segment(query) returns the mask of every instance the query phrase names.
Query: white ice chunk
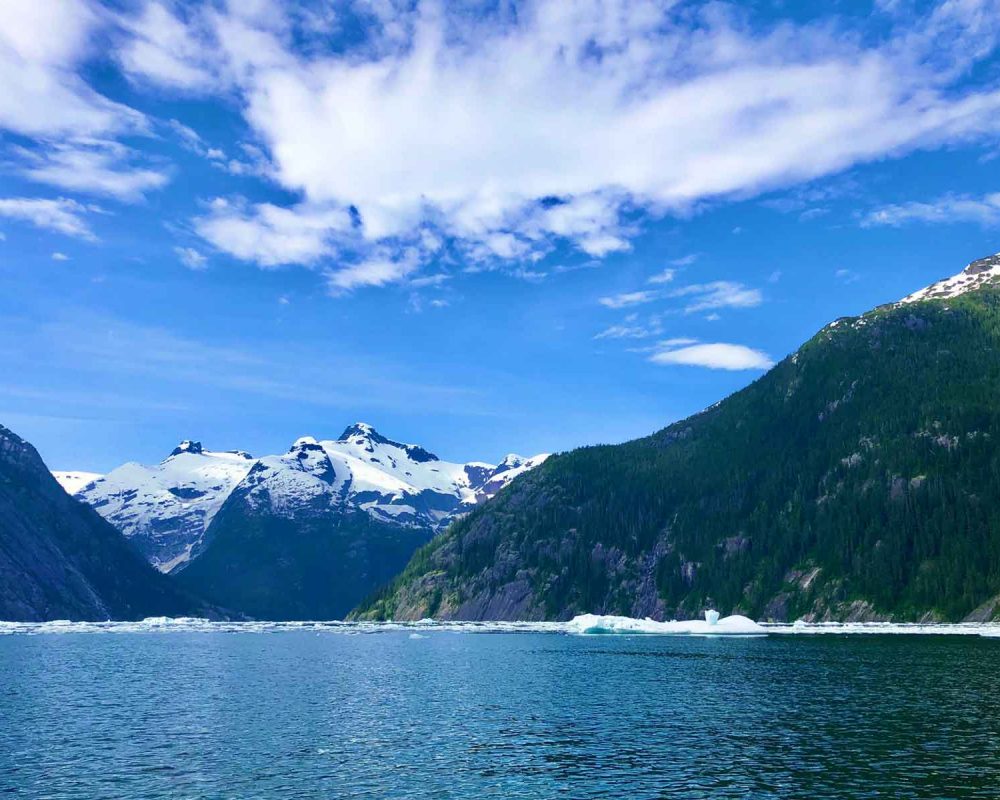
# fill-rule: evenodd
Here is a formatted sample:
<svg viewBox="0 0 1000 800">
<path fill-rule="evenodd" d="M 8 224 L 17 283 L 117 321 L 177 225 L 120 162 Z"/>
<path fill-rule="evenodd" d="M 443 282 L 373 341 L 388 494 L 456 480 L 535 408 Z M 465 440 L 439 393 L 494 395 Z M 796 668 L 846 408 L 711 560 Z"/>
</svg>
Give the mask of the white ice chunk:
<svg viewBox="0 0 1000 800">
<path fill-rule="evenodd" d="M 693 620 L 658 622 L 648 618 L 642 620 L 620 616 L 605 616 L 589 614 L 577 616 L 567 624 L 568 632 L 580 634 L 636 634 L 659 635 L 766 635 L 767 630 L 751 619 L 740 615 L 734 615 L 719 619 L 717 612 L 710 612 L 715 614 L 715 620 L 710 622 L 706 613 L 706 620 Z"/>
</svg>

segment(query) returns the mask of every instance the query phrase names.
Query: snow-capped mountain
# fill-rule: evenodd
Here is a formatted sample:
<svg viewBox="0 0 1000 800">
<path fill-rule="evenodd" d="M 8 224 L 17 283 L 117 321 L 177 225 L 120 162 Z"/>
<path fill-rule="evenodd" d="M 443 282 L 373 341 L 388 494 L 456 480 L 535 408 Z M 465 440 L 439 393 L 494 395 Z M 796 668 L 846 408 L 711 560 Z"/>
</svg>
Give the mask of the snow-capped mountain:
<svg viewBox="0 0 1000 800">
<path fill-rule="evenodd" d="M 96 480 L 104 476 L 99 473 L 80 471 L 73 471 L 53 470 L 52 474 L 65 491 L 70 495 L 74 495 L 86 486 Z"/>
<path fill-rule="evenodd" d="M 481 462 L 457 463 L 444 461 L 421 447 L 389 440 L 364 422 L 349 426 L 338 439 L 320 440 L 306 436 L 295 441 L 287 453 L 254 459 L 244 452 L 207 451 L 197 442 L 185 441 L 159 465 L 147 467 L 131 462 L 85 486 L 77 494 L 137 543 L 153 564 L 165 572 L 180 567 L 199 554 L 201 541 L 219 508 L 234 494 L 249 511 L 289 518 L 341 508 L 365 511 L 373 520 L 435 533 L 457 517 L 496 494 L 516 476 L 543 462 L 547 454 L 526 458 L 510 454 L 498 466 Z"/>
<path fill-rule="evenodd" d="M 152 467 L 129 462 L 81 488 L 75 496 L 88 503 L 130 539 L 155 567 L 166 573 L 185 561 L 232 490 L 247 474 L 255 462 L 249 454 L 241 451 L 211 451 L 203 449 L 200 442 L 185 440 L 164 461 Z"/>
</svg>

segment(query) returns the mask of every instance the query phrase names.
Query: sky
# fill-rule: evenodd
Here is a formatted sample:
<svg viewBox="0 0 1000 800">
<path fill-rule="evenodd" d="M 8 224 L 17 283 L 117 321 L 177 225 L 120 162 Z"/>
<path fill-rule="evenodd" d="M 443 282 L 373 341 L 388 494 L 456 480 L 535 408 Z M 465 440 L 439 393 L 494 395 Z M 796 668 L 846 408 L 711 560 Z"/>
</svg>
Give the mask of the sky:
<svg viewBox="0 0 1000 800">
<path fill-rule="evenodd" d="M 891 302 L 1000 248 L 1000 0 L 703 3 L 588 0 L 558 3 L 216 0 L 212 2 L 49 0 L 0 0 L 0 423 L 32 441 L 52 468 L 106 471 L 125 461 L 158 462 L 182 439 L 260 454 L 284 452 L 298 436 L 334 437 L 357 419 L 453 460 L 484 460 L 634 439 L 697 411 L 752 382 L 831 320 Z"/>
</svg>

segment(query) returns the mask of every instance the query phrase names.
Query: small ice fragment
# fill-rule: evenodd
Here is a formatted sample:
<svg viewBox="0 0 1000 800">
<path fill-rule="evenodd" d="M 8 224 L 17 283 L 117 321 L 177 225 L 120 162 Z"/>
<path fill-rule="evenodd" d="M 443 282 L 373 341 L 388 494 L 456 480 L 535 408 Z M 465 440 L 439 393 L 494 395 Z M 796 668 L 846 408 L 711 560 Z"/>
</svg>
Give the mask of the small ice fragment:
<svg viewBox="0 0 1000 800">
<path fill-rule="evenodd" d="M 718 622 L 720 617 L 719 612 L 713 609 L 705 610 L 705 618 L 706 622 L 710 625 L 716 625 Z"/>
<path fill-rule="evenodd" d="M 425 639 L 428 638 L 424 635 L 417 633 L 412 633 L 409 635 L 409 639 L 414 640 Z"/>
</svg>

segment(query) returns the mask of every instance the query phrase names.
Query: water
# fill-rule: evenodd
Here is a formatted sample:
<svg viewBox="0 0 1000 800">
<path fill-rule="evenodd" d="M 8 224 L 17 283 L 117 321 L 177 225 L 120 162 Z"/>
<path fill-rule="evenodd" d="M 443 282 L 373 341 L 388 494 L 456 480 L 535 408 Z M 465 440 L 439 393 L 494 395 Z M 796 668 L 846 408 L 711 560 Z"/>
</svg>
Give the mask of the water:
<svg viewBox="0 0 1000 800">
<path fill-rule="evenodd" d="M 971 636 L 771 636 L 760 638 L 573 636 L 555 632 L 464 633 L 424 627 L 415 639 L 413 628 L 351 635 L 352 628 L 278 628 L 257 633 L 194 631 L 0 636 L 0 790 L 22 798 L 492 798 L 997 797 L 1000 793 L 1000 640 Z"/>
</svg>

